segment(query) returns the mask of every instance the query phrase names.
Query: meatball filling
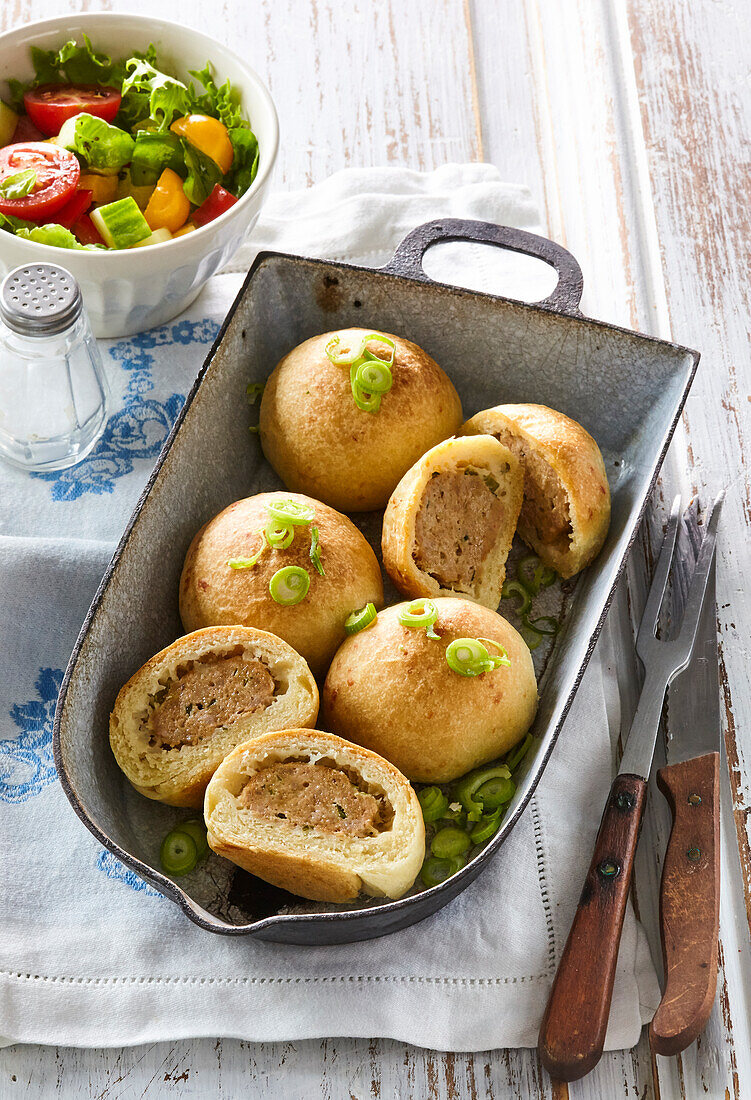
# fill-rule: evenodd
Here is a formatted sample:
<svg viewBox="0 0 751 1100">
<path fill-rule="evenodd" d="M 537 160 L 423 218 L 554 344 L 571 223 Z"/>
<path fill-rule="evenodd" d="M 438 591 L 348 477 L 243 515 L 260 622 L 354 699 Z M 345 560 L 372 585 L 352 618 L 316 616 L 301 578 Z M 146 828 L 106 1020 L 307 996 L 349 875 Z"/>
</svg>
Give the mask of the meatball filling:
<svg viewBox="0 0 751 1100">
<path fill-rule="evenodd" d="M 424 490 L 416 517 L 414 560 L 420 569 L 434 578 L 441 587 L 471 591 L 483 563 L 496 544 L 506 511 L 502 498 L 505 492 L 490 472 L 469 466 L 434 473 Z"/>
<path fill-rule="evenodd" d="M 536 533 L 539 540 L 544 544 L 553 544 L 561 540 L 567 544 L 572 533 L 568 495 L 558 476 L 547 461 L 538 454 L 526 450 L 524 440 L 509 431 L 502 431 L 498 436 L 499 441 L 513 451 L 522 462 L 524 470 L 524 497 L 519 521 L 521 526 Z"/>
<path fill-rule="evenodd" d="M 225 729 L 243 715 L 257 713 L 266 709 L 275 699 L 275 683 L 268 669 L 261 660 L 235 654 L 216 657 L 210 660 L 189 662 L 187 668 L 166 689 L 149 721 L 150 745 L 170 749 L 197 744 L 221 729 Z"/>
<path fill-rule="evenodd" d="M 390 806 L 384 796 L 374 794 L 362 788 L 355 773 L 325 764 L 295 761 L 272 764 L 261 769 L 249 779 L 238 796 L 238 805 L 263 818 L 284 820 L 293 826 L 313 827 L 323 832 L 362 838 L 378 835 L 388 826 Z"/>
</svg>

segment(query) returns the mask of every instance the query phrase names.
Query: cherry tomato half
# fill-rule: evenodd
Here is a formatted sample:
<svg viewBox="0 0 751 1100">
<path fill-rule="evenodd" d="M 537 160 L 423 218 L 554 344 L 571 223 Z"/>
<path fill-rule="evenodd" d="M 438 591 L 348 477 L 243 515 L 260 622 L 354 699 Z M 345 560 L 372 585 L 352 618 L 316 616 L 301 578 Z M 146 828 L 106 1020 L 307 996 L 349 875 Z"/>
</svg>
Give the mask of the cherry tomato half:
<svg viewBox="0 0 751 1100">
<path fill-rule="evenodd" d="M 27 220 L 39 222 L 47 219 L 65 205 L 77 188 L 80 175 L 79 162 L 73 153 L 46 142 L 30 142 L 6 146 L 0 150 L 0 182 L 6 177 L 31 167 L 36 173 L 35 190 L 23 198 L 9 199 L 0 195 L 0 212 Z"/>
<path fill-rule="evenodd" d="M 13 136 L 9 144 L 15 144 L 43 140 L 45 136 L 32 122 L 28 116 L 24 114 L 19 117 Z"/>
<path fill-rule="evenodd" d="M 27 91 L 24 95 L 24 103 L 25 109 L 33 124 L 47 136 L 57 136 L 64 122 L 78 113 L 85 112 L 109 122 L 113 120 L 119 108 L 121 100 L 121 94 L 116 88 L 91 84 L 45 84 Z"/>
<path fill-rule="evenodd" d="M 86 210 L 92 205 L 92 191 L 79 189 L 75 191 L 71 198 L 46 221 L 61 225 L 66 228 L 71 229 L 73 225 Z"/>
<path fill-rule="evenodd" d="M 197 225 L 202 226 L 215 219 L 228 210 L 237 202 L 237 198 L 223 188 L 220 184 L 216 184 L 208 197 L 200 207 L 193 213 L 193 220 Z"/>
</svg>

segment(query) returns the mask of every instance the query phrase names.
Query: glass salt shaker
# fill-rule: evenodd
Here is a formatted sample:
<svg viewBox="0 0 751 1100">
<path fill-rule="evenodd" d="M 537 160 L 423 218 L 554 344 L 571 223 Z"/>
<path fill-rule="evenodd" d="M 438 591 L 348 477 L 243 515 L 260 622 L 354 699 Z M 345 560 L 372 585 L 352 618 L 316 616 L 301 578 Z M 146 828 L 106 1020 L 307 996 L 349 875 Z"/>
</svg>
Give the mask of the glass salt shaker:
<svg viewBox="0 0 751 1100">
<path fill-rule="evenodd" d="M 106 425 L 108 391 L 101 358 L 86 315 L 79 286 L 68 270 L 51 263 L 32 263 L 13 269 L 0 285 L 0 457 L 28 471 L 49 471 L 67 468 L 82 460 L 92 449 Z"/>
</svg>

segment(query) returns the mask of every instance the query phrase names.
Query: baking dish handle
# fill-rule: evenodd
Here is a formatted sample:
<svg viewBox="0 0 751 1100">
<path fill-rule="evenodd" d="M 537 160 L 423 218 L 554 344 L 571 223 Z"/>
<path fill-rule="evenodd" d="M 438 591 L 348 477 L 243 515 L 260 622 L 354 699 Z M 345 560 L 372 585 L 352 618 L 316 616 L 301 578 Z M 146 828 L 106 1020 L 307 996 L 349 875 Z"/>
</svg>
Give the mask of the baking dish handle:
<svg viewBox="0 0 751 1100">
<path fill-rule="evenodd" d="M 427 249 L 438 242 L 461 241 L 494 245 L 539 259 L 553 267 L 558 275 L 558 282 L 553 292 L 544 299 L 532 304 L 566 314 L 580 315 L 579 306 L 583 289 L 583 275 L 578 263 L 572 254 L 558 244 L 544 237 L 512 227 L 482 221 L 458 219 L 441 219 L 423 224 L 412 231 L 402 240 L 390 262 L 380 270 L 384 273 L 397 275 L 425 282 L 432 282 L 423 269 L 423 259 Z"/>
</svg>

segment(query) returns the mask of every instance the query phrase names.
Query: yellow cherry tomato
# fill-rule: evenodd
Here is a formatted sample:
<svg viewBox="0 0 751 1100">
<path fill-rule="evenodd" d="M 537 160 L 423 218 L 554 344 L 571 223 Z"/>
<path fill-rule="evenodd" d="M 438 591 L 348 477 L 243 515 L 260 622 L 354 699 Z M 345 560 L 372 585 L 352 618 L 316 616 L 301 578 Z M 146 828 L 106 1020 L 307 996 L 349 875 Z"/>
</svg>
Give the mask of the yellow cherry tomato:
<svg viewBox="0 0 751 1100">
<path fill-rule="evenodd" d="M 190 203 L 183 189 L 183 183 L 179 175 L 169 168 L 165 168 L 161 174 L 144 212 L 144 216 L 151 230 L 165 228 L 174 234 L 186 221 L 190 212 Z"/>
<path fill-rule="evenodd" d="M 92 201 L 97 204 L 107 204 L 115 200 L 118 188 L 118 175 L 104 176 L 86 172 L 79 177 L 79 189 L 92 191 Z"/>
<path fill-rule="evenodd" d="M 222 122 L 212 117 L 197 114 L 193 114 L 177 119 L 170 127 L 171 131 L 184 138 L 214 161 L 225 175 L 232 165 L 234 153 L 227 129 Z"/>
</svg>

